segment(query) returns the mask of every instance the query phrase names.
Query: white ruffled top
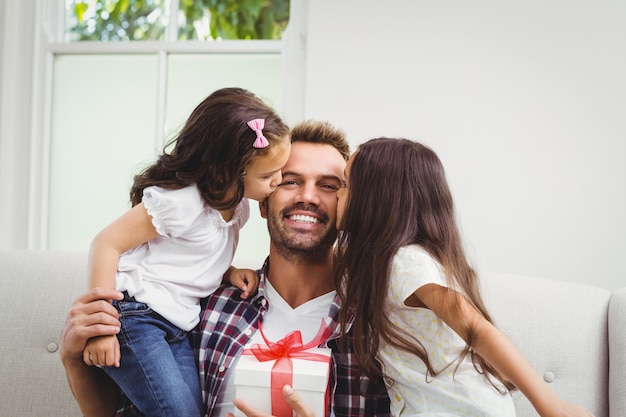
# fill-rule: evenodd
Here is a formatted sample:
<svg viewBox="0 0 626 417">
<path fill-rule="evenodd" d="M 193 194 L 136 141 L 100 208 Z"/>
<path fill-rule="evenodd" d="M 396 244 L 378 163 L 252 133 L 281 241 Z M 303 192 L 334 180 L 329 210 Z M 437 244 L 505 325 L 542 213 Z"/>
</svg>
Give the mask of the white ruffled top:
<svg viewBox="0 0 626 417">
<path fill-rule="evenodd" d="M 199 300 L 213 292 L 220 285 L 223 275 L 231 264 L 238 242 L 240 230 L 249 218 L 249 203 L 246 198 L 237 206 L 231 220 L 226 222 L 218 211 L 206 205 L 196 186 L 192 185 L 182 189 L 170 190 L 154 186 L 146 188 L 143 195 L 143 202 L 160 236 L 122 254 L 119 260 L 116 287 L 118 291 L 126 291 L 138 301 L 145 303 L 172 323 L 184 330 L 191 330 L 199 321 Z"/>
</svg>

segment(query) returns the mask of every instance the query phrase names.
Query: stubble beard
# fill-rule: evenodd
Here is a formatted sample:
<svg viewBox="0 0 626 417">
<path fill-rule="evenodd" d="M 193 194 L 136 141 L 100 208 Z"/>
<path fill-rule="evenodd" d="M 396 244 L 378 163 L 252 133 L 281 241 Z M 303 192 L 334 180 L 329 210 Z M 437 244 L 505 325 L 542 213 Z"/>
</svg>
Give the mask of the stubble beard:
<svg viewBox="0 0 626 417">
<path fill-rule="evenodd" d="M 283 215 L 279 212 L 269 212 L 267 225 L 272 245 L 280 256 L 293 263 L 302 264 L 323 262 L 327 261 L 331 252 L 337 237 L 337 231 L 334 225 L 327 221 L 325 222 L 326 227 L 323 233 L 315 233 L 308 231 L 297 231 L 287 227 L 282 223 Z"/>
</svg>

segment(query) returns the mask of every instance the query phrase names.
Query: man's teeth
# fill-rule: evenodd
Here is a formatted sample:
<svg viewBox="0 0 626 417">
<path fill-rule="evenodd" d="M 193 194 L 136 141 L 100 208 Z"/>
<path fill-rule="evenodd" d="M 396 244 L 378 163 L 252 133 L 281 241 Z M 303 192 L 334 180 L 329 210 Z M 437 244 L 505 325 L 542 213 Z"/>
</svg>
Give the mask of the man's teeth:
<svg viewBox="0 0 626 417">
<path fill-rule="evenodd" d="M 308 223 L 317 223 L 317 219 L 315 217 L 304 215 L 294 215 L 290 217 L 290 219 L 297 222 Z"/>
</svg>

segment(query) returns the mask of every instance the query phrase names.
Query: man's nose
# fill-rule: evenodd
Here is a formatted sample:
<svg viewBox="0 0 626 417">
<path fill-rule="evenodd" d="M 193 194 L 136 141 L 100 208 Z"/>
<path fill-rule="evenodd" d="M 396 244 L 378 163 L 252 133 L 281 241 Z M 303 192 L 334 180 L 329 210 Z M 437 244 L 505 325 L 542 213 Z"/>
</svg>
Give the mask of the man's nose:
<svg viewBox="0 0 626 417">
<path fill-rule="evenodd" d="M 296 195 L 297 202 L 300 202 L 310 204 L 319 205 L 320 201 L 319 191 L 315 183 L 306 183 L 300 188 L 300 192 Z"/>
</svg>

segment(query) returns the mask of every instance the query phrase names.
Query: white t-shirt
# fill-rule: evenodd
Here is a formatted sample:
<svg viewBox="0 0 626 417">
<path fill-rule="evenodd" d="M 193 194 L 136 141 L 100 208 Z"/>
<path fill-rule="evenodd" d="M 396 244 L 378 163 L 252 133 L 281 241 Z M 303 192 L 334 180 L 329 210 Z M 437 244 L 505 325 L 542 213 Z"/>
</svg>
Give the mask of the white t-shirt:
<svg viewBox="0 0 626 417">
<path fill-rule="evenodd" d="M 287 303 L 273 287 L 267 279 L 265 284 L 265 294 L 269 307 L 263 316 L 263 332 L 268 340 L 275 341 L 282 339 L 289 333 L 296 330 L 300 330 L 302 335 L 302 342 L 305 344 L 312 340 L 318 333 L 322 320 L 326 320 L 336 293 L 332 291 L 307 302 L 294 309 Z M 223 416 L 228 412 L 234 413 L 234 406 L 232 402 L 235 397 L 234 371 L 239 358 L 236 358 L 230 367 L 231 371 L 227 373 L 214 409 L 213 416 Z M 246 348 L 254 344 L 266 344 L 258 330 L 251 338 Z"/>
<path fill-rule="evenodd" d="M 411 245 L 399 249 L 394 259 L 390 279 L 390 289 L 387 299 L 386 311 L 392 322 L 418 339 L 427 351 L 432 364 L 435 370 L 440 370 L 453 363 L 433 379 L 430 375 L 426 383 L 426 368 L 423 362 L 413 355 L 380 341 L 379 356 L 383 364 L 384 374 L 394 380 L 393 384 L 385 377 L 391 404 L 391 408 L 393 416 L 482 416 L 494 416 L 503 417 L 516 416 L 511 396 L 498 393 L 487 381 L 484 376 L 478 373 L 468 356 L 455 372 L 456 360 L 466 345 L 463 339 L 429 309 L 405 306 L 404 301 L 419 288 L 427 284 L 432 283 L 447 287 L 446 280 L 441 267 L 427 252 L 417 245 Z"/>
<path fill-rule="evenodd" d="M 199 321 L 199 300 L 213 292 L 220 285 L 223 275 L 231 264 L 238 242 L 239 232 L 249 217 L 249 202 L 245 199 L 236 207 L 232 220 L 225 222 L 220 212 L 206 205 L 197 188 L 194 184 L 181 189 L 171 190 L 154 186 L 144 189 L 143 202 L 160 236 L 122 254 L 119 260 L 116 281 L 116 290 L 126 291 L 138 301 L 145 303 L 172 323 L 184 330 L 191 330 Z"/>
</svg>

